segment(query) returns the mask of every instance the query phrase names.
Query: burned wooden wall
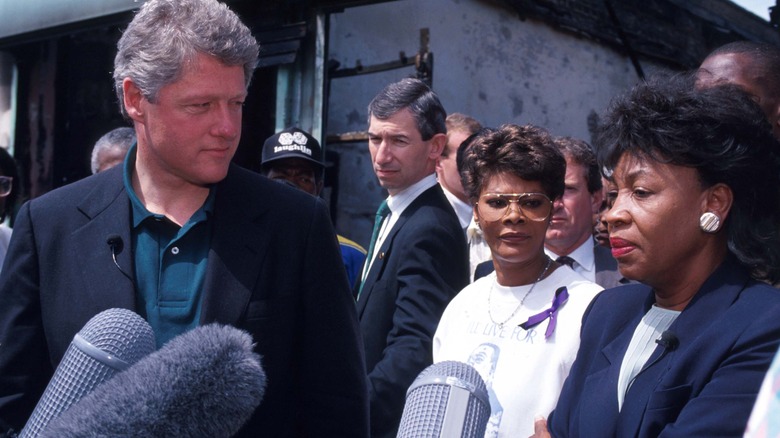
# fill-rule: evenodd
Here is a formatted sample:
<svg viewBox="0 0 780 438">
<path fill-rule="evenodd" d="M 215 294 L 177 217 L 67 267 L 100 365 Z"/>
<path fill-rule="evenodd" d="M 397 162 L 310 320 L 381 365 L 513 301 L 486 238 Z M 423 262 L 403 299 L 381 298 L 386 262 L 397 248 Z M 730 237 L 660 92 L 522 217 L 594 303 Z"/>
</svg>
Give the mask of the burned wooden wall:
<svg viewBox="0 0 780 438">
<path fill-rule="evenodd" d="M 767 22 L 726 0 L 503 0 L 516 10 L 520 19 L 530 18 L 540 20 L 558 28 L 564 29 L 612 46 L 626 53 L 632 51 L 639 56 L 651 58 L 677 68 L 694 68 L 713 49 L 728 42 L 745 39 L 772 43 L 780 46 L 780 33 Z"/>
</svg>

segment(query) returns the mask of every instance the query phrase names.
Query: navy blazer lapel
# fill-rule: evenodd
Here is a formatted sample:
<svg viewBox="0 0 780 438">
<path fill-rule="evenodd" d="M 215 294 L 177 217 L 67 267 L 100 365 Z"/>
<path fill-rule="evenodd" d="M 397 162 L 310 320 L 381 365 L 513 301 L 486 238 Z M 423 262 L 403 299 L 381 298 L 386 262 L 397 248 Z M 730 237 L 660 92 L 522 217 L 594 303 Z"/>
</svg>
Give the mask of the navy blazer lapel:
<svg viewBox="0 0 780 438">
<path fill-rule="evenodd" d="M 747 273 L 736 263 L 727 259 L 708 279 L 669 328 L 677 337 L 679 344 L 674 351 L 667 352 L 660 346 L 656 348 L 629 390 L 634 396 L 626 398 L 618 425 L 618 436 L 634 435 L 640 430 L 650 397 L 662 380 L 664 375 L 673 365 L 675 354 L 683 352 L 702 333 L 706 332 L 708 325 L 717 320 L 733 304 L 749 280 Z M 636 398 L 635 394 L 643 394 L 642 398 Z"/>
<path fill-rule="evenodd" d="M 365 280 L 365 286 L 357 303 L 358 318 L 362 316 L 374 285 L 381 275 L 390 256 L 393 243 L 396 236 L 406 223 L 409 218 L 423 205 L 427 205 L 434 202 L 437 188 L 442 198 L 444 195 L 438 183 L 422 192 L 401 214 L 383 242 L 377 253 Z M 447 201 L 447 206 L 451 208 L 448 203 Z"/>
<path fill-rule="evenodd" d="M 613 368 L 616 365 L 619 373 L 619 368 L 622 364 L 624 354 L 631 339 L 634 331 L 639 322 L 655 301 L 654 295 L 648 286 L 638 285 L 635 287 L 640 288 L 640 292 L 630 292 L 628 288 L 625 293 L 638 293 L 636 301 L 631 301 L 626 305 L 619 309 L 614 310 L 619 314 L 625 315 L 626 319 L 609 330 L 617 334 L 613 340 L 604 346 L 602 352 Z"/>
<path fill-rule="evenodd" d="M 661 379 L 663 374 L 668 370 L 669 363 L 672 359 L 674 352 L 667 352 L 662 346 L 657 346 L 627 391 L 616 429 L 616 436 L 635 436 L 640 429 L 650 398 Z"/>
<path fill-rule="evenodd" d="M 204 284 L 201 323 L 219 322 L 225 324 L 237 324 L 242 318 L 258 279 L 260 268 L 269 246 L 269 230 L 273 229 L 270 215 L 266 214 L 269 208 L 266 201 L 248 206 L 246 193 L 248 183 L 252 184 L 251 179 L 243 178 L 242 172 L 249 172 L 232 165 L 228 175 L 217 187 L 213 232 Z"/>
<path fill-rule="evenodd" d="M 707 327 L 711 324 L 733 304 L 750 280 L 749 274 L 736 262 L 729 257 L 716 270 L 702 286 L 674 323 L 670 326 L 669 330 L 675 333 L 679 340 L 679 349 L 684 350 L 693 341 L 695 337 L 705 332 Z"/>
<path fill-rule="evenodd" d="M 130 201 L 124 189 L 121 166 L 94 177 L 104 179 L 99 184 L 95 184 L 76 207 L 86 218 L 84 225 L 74 230 L 67 238 L 73 241 L 66 246 L 80 249 L 79 253 L 73 255 L 81 260 L 78 264 L 84 284 L 85 296 L 93 306 L 104 308 L 120 307 L 135 310 L 134 263 L 132 253 Z M 121 270 L 114 264 L 111 249 L 107 242 L 109 236 L 119 236 L 122 242 L 122 248 L 116 250 L 116 261 Z"/>
<path fill-rule="evenodd" d="M 581 389 L 581 399 L 583 404 L 600 407 L 598 418 L 588 419 L 586 428 L 589 432 L 589 436 L 614 436 L 614 429 L 619 413 L 618 409 L 616 388 L 623 357 L 627 346 L 633 334 L 633 328 L 642 316 L 643 312 L 635 302 L 616 310 L 617 317 L 625 317 L 621 322 L 616 319 L 604 319 L 604 315 L 587 314 L 585 318 L 601 318 L 591 321 L 585 321 L 584 324 L 599 326 L 599 339 L 607 336 L 611 337 L 601 350 L 601 355 L 595 357 L 592 363 L 588 365 L 589 369 Z M 584 339 L 580 348 L 595 348 L 593 343 L 594 339 Z"/>
<path fill-rule="evenodd" d="M 389 232 L 375 256 L 374 260 L 369 271 L 366 276 L 365 282 L 366 286 L 360 295 L 357 305 L 358 317 L 361 317 L 374 285 L 383 271 L 390 255 L 393 242 L 400 229 L 404 226 L 408 219 L 418 207 L 416 206 L 417 200 L 415 200 L 401 215 Z"/>
</svg>

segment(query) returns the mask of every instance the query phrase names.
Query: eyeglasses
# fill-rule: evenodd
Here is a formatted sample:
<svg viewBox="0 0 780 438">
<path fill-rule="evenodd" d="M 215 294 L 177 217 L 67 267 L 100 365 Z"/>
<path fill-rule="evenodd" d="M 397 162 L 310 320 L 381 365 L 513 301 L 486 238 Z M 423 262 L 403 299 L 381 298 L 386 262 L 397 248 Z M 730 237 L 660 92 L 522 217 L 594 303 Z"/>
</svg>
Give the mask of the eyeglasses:
<svg viewBox="0 0 780 438">
<path fill-rule="evenodd" d="M 497 221 L 505 217 L 508 213 L 512 203 L 516 203 L 521 212 L 528 220 L 535 221 L 544 221 L 549 217 L 553 205 L 550 199 L 544 193 L 514 193 L 510 194 L 488 193 L 480 196 L 477 206 L 481 219 L 490 222 Z"/>
<path fill-rule="evenodd" d="M 9 195 L 12 189 L 12 182 L 13 178 L 12 177 L 4 176 L 0 176 L 0 197 L 5 197 Z"/>
</svg>

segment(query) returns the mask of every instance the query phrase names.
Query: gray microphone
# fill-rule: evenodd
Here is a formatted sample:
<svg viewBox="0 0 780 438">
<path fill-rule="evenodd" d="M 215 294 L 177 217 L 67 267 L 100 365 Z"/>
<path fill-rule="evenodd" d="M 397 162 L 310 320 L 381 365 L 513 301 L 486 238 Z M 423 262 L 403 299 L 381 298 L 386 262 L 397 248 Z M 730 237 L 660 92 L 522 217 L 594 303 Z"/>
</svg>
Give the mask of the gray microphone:
<svg viewBox="0 0 780 438">
<path fill-rule="evenodd" d="M 454 437 L 469 438 L 484 437 L 487 423 L 490 416 L 490 408 L 488 395 L 485 383 L 477 371 L 468 364 L 455 361 L 444 361 L 432 365 L 421 372 L 409 388 L 397 438 L 449 438 Z"/>
<path fill-rule="evenodd" d="M 91 318 L 86 324 L 74 337 L 31 416 L 19 436 L 20 438 L 37 437 L 47 424 L 99 385 L 155 350 L 156 346 L 154 334 L 148 323 L 138 315 L 127 309 L 112 308 L 104 311 Z"/>
<path fill-rule="evenodd" d="M 173 338 L 160 348 L 98 387 L 50 423 L 40 438 L 128 437 L 232 437 L 245 425 L 261 402 L 265 392 L 266 378 L 259 355 L 253 351 L 253 339 L 248 332 L 229 326 L 214 323 L 197 327 Z M 257 436 L 261 430 L 247 431 L 241 435 Z"/>
</svg>

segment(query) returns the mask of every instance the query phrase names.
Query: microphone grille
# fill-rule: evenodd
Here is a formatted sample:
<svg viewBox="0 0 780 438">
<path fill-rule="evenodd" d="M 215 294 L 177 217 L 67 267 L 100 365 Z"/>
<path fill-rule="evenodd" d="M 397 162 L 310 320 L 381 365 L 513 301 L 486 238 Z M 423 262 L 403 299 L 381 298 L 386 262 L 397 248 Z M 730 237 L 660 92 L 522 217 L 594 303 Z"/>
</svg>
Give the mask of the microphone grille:
<svg viewBox="0 0 780 438">
<path fill-rule="evenodd" d="M 477 371 L 469 365 L 458 361 L 445 361 L 431 365 L 420 373 L 407 391 L 407 399 L 399 429 L 398 438 L 440 437 L 443 431 L 450 393 L 453 387 L 460 387 L 470 392 L 461 437 L 483 436 L 490 413 L 489 401 L 485 383 Z"/>
<path fill-rule="evenodd" d="M 478 372 L 472 367 L 462 362 L 456 361 L 442 361 L 434 364 L 428 367 L 419 374 L 417 379 L 422 379 L 428 376 L 432 376 L 453 377 L 483 388 L 485 388 L 484 382 Z"/>
<path fill-rule="evenodd" d="M 112 308 L 98 314 L 88 321 L 79 333 L 80 336 L 97 348 L 130 364 L 134 363 L 151 352 L 155 350 L 156 346 L 153 331 L 147 322 L 137 314 L 127 309 Z"/>
<path fill-rule="evenodd" d="M 44 429 L 49 422 L 103 382 L 111 378 L 122 369 L 121 362 L 132 364 L 154 351 L 156 347 L 154 334 L 148 323 L 138 315 L 127 309 L 111 308 L 92 317 L 76 336 L 83 338 L 98 350 L 87 349 L 75 339 L 69 346 L 39 402 L 21 433 L 20 438 L 35 437 Z M 101 360 L 97 357 L 107 357 L 115 361 Z"/>
</svg>

